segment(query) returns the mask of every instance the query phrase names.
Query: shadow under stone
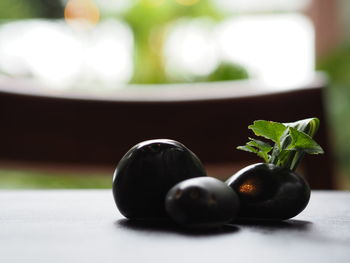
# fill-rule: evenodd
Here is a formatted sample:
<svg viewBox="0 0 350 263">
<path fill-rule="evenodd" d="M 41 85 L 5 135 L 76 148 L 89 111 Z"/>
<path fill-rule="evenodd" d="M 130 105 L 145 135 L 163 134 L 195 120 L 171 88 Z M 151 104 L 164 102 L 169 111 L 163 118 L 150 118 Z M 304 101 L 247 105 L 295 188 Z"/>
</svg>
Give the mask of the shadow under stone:
<svg viewBox="0 0 350 263">
<path fill-rule="evenodd" d="M 219 227 L 213 228 L 188 228 L 180 226 L 169 220 L 137 220 L 121 219 L 115 222 L 116 226 L 131 230 L 137 231 L 152 232 L 175 233 L 190 236 L 211 236 L 216 235 L 231 234 L 239 231 L 239 227 L 235 225 L 230 224 Z"/>
</svg>

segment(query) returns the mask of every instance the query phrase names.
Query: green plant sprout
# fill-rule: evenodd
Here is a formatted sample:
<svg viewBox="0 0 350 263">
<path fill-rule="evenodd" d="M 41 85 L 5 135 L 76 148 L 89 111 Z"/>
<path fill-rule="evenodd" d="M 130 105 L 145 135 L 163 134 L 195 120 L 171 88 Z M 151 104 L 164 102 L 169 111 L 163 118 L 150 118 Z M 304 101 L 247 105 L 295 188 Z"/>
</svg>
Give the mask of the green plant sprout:
<svg viewBox="0 0 350 263">
<path fill-rule="evenodd" d="M 274 142 L 273 146 L 266 142 L 252 138 L 243 146 L 238 146 L 237 149 L 254 153 L 263 159 L 266 163 L 270 163 L 279 166 L 288 168 L 294 172 L 305 153 L 310 154 L 323 154 L 324 152 L 320 145 L 312 138 L 316 133 L 319 127 L 320 122 L 318 118 L 309 118 L 290 123 L 284 123 L 262 120 L 258 120 L 248 127 L 248 128 L 252 130 L 256 136 L 260 136 Z"/>
</svg>

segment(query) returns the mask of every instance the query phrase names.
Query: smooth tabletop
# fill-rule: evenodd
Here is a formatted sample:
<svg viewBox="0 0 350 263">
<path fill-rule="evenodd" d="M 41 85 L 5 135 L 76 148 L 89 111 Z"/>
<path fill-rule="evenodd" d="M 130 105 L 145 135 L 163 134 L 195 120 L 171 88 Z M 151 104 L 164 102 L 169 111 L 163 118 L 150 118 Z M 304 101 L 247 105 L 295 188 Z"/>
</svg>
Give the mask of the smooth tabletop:
<svg viewBox="0 0 350 263">
<path fill-rule="evenodd" d="M 126 220 L 119 213 L 114 203 L 111 190 L 11 190 L 7 191 L 1 190 L 0 195 L 0 262 L 6 263 L 15 262 L 37 263 L 42 262 L 81 262 L 85 263 L 94 262 L 112 263 L 123 262 L 177 262 L 198 262 L 202 263 L 229 262 L 318 262 L 350 262 L 350 192 L 341 192 L 313 191 L 308 206 L 302 213 L 293 219 L 277 223 L 261 222 L 256 223 L 238 222 L 218 230 L 207 232 L 190 232 L 182 230 L 167 222 L 159 222 L 139 223 Z"/>
</svg>

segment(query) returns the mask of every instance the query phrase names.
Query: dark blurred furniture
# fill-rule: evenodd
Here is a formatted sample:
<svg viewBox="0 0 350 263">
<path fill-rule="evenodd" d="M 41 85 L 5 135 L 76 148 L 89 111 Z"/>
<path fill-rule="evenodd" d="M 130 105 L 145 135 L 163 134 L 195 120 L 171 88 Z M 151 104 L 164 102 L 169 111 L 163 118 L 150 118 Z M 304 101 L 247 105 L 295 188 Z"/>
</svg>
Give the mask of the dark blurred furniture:
<svg viewBox="0 0 350 263">
<path fill-rule="evenodd" d="M 35 84 L 11 80 L 0 80 L 0 161 L 31 162 L 80 165 L 115 166 L 124 153 L 133 145 L 144 140 L 158 138 L 169 138 L 180 141 L 197 154 L 206 165 L 237 164 L 241 166 L 258 160 L 251 154 L 235 150 L 236 146 L 244 144 L 251 133 L 246 127 L 255 120 L 262 119 L 286 122 L 317 116 L 321 121 L 321 127 L 315 139 L 325 148 L 326 154 L 303 159 L 303 173 L 308 179 L 313 189 L 332 189 L 335 185 L 332 151 L 330 147 L 327 119 L 324 111 L 323 93 L 326 83 L 322 75 L 317 74 L 314 80 L 308 86 L 285 89 L 276 89 L 260 86 L 252 81 L 230 82 L 158 87 L 134 87 L 124 90 L 98 92 L 66 91 L 52 90 Z"/>
</svg>

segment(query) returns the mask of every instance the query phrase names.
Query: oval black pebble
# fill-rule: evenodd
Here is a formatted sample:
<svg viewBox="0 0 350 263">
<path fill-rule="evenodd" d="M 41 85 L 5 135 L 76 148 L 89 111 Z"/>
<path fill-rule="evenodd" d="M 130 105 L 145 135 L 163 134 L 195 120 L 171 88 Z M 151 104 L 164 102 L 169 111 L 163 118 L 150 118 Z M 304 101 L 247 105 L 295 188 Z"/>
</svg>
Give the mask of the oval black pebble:
<svg viewBox="0 0 350 263">
<path fill-rule="evenodd" d="M 130 219 L 140 219 L 159 218 L 166 217 L 164 205 L 164 201 L 166 194 L 170 188 L 179 182 L 190 178 L 206 176 L 205 170 L 199 159 L 188 149 L 182 144 L 173 140 L 165 139 L 156 139 L 142 142 L 136 145 L 129 150 L 119 162 L 113 177 L 113 194 L 115 202 L 120 212 L 126 217 Z"/>
<path fill-rule="evenodd" d="M 186 180 L 175 185 L 168 193 L 166 197 L 165 204 L 166 209 L 169 215 L 174 221 L 183 226 L 197 228 L 204 227 L 219 227 L 231 221 L 236 215 L 239 205 L 238 197 L 234 191 L 224 183 L 217 179 L 209 177 L 200 177 Z"/>
<path fill-rule="evenodd" d="M 310 197 L 310 189 L 306 181 L 299 175 L 288 169 L 276 166 L 272 164 L 260 163 L 248 166 L 239 171 L 225 182 L 237 193 L 240 200 L 240 210 L 238 216 L 242 218 L 271 220 L 284 220 L 295 216 L 301 212 L 308 204 Z"/>
</svg>

